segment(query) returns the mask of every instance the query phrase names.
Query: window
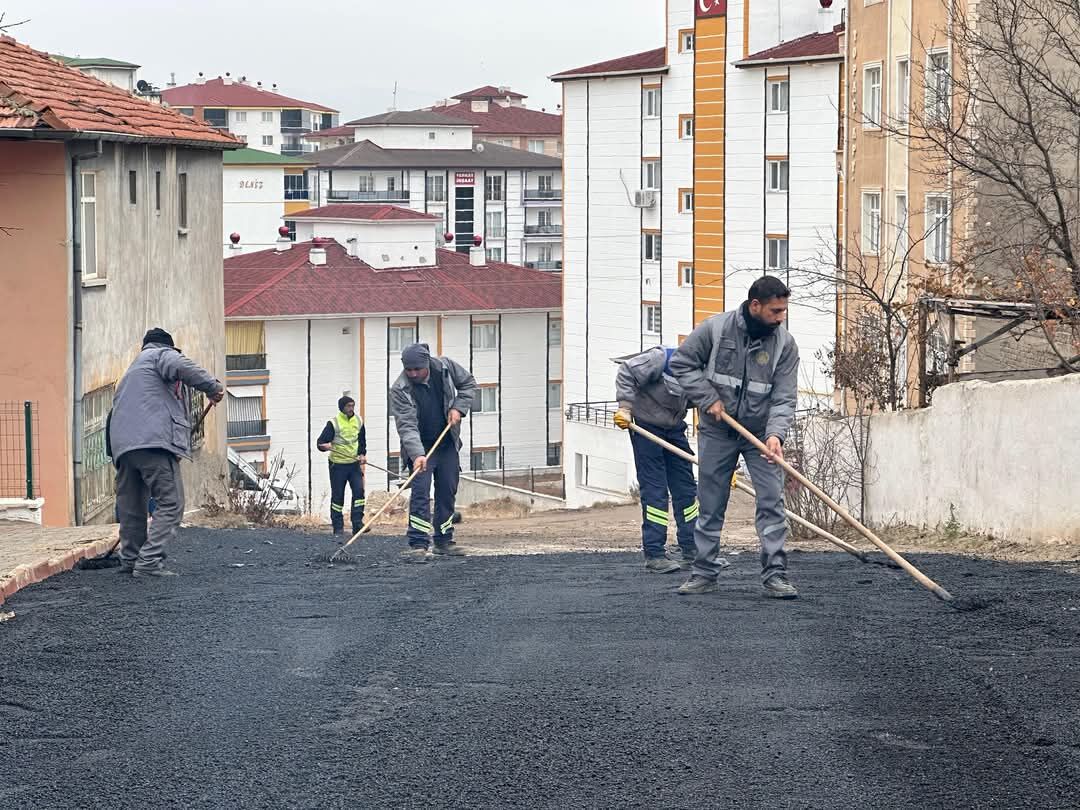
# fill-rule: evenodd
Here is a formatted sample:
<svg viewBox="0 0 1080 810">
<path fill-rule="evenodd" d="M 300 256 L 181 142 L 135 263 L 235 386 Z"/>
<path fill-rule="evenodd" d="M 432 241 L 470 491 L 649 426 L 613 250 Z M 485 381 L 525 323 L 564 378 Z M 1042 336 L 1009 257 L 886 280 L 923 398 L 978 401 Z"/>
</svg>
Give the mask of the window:
<svg viewBox="0 0 1080 810">
<path fill-rule="evenodd" d="M 549 210 L 541 210 L 537 212 L 537 225 L 542 229 L 551 229 L 553 222 L 552 212 Z"/>
<path fill-rule="evenodd" d="M 263 135 L 261 139 L 262 146 L 274 146 L 274 135 Z"/>
<path fill-rule="evenodd" d="M 305 174 L 290 175 L 286 174 L 284 177 L 284 194 L 286 200 L 304 200 L 308 199 L 308 193 L 307 178 Z"/>
<path fill-rule="evenodd" d="M 296 221 L 292 220 L 285 220 L 284 224 L 288 229 L 288 238 L 292 241 L 296 242 Z"/>
<path fill-rule="evenodd" d="M 789 80 L 770 81 L 769 85 L 769 101 L 768 110 L 772 113 L 784 113 L 788 111 L 789 105 Z"/>
<path fill-rule="evenodd" d="M 483 450 L 474 450 L 471 454 L 471 468 L 474 472 L 495 470 L 498 469 L 498 458 L 499 454 L 497 449 L 487 449 Z"/>
<path fill-rule="evenodd" d="M 178 112 L 189 117 L 194 117 L 194 108 L 190 107 L 179 107 L 181 108 L 176 108 Z"/>
<path fill-rule="evenodd" d="M 645 261 L 661 261 L 661 235 L 658 233 L 647 233 L 643 235 L 643 252 Z"/>
<path fill-rule="evenodd" d="M 97 230 L 96 213 L 96 174 L 92 172 L 83 172 L 80 176 L 80 257 L 83 278 L 94 278 L 103 277 L 105 273 L 98 273 L 96 234 Z"/>
<path fill-rule="evenodd" d="M 896 194 L 896 201 L 897 248 L 901 261 L 904 261 L 909 245 L 908 214 L 907 194 Z"/>
<path fill-rule="evenodd" d="M 642 102 L 642 113 L 643 117 L 648 119 L 660 117 L 661 111 L 661 96 L 659 87 L 649 87 L 643 89 Z"/>
<path fill-rule="evenodd" d="M 138 184 L 136 171 L 128 171 L 128 180 L 129 202 L 130 205 L 137 205 L 137 188 Z"/>
<path fill-rule="evenodd" d="M 768 160 L 768 188 L 770 192 L 787 192 L 789 189 L 789 161 L 786 159 Z"/>
<path fill-rule="evenodd" d="M 650 334 L 655 334 L 659 335 L 661 332 L 661 308 L 659 304 L 643 304 L 643 331 Z"/>
<path fill-rule="evenodd" d="M 950 105 L 951 83 L 949 54 L 945 52 L 933 52 L 928 55 L 926 71 L 926 77 L 925 110 L 928 121 L 938 123 L 948 123 L 950 115 Z"/>
<path fill-rule="evenodd" d="M 789 267 L 788 248 L 788 239 L 785 237 L 769 237 L 767 240 L 767 269 L 772 270 L 785 270 Z"/>
<path fill-rule="evenodd" d="M 642 170 L 643 174 L 642 185 L 643 189 L 660 189 L 661 185 L 661 168 L 659 160 L 645 160 L 642 165 Z"/>
<path fill-rule="evenodd" d="M 158 170 L 155 174 L 155 211 L 160 213 L 161 209 L 161 172 Z"/>
<path fill-rule="evenodd" d="M 485 233 L 488 238 L 501 239 L 505 238 L 505 234 L 504 215 L 502 211 L 491 211 L 486 214 L 486 220 Z"/>
<path fill-rule="evenodd" d="M 396 177 L 392 176 L 387 176 L 387 182 L 386 189 L 388 192 L 392 192 L 396 190 Z"/>
<path fill-rule="evenodd" d="M 177 187 L 178 195 L 178 227 L 181 229 L 187 229 L 188 225 L 188 193 L 187 180 L 188 178 L 186 173 L 180 173 L 178 176 L 178 183 Z"/>
<path fill-rule="evenodd" d="M 692 189 L 680 189 L 679 196 L 679 200 L 680 212 L 685 213 L 693 212 L 694 208 L 694 193 Z"/>
<path fill-rule="evenodd" d="M 403 471 L 400 454 L 388 455 L 386 462 L 387 470 L 394 475 L 401 475 Z"/>
<path fill-rule="evenodd" d="M 234 121 L 238 123 L 246 123 L 247 119 L 247 111 L 234 111 Z"/>
<path fill-rule="evenodd" d="M 686 262 L 680 262 L 678 266 L 678 282 L 679 286 L 693 286 L 694 278 L 693 266 L 692 263 Z"/>
<path fill-rule="evenodd" d="M 530 139 L 528 142 L 528 152 L 543 154 L 545 150 L 545 141 L 538 139 Z"/>
<path fill-rule="evenodd" d="M 537 178 L 538 186 L 537 184 L 538 191 L 550 193 L 553 189 L 553 175 L 546 174 L 544 175 L 539 175 Z"/>
<path fill-rule="evenodd" d="M 485 201 L 499 202 L 504 201 L 503 184 L 504 177 L 497 175 L 487 175 L 485 178 Z"/>
<path fill-rule="evenodd" d="M 267 123 L 272 123 L 274 119 L 273 111 L 266 110 L 268 111 L 262 111 L 261 116 L 262 122 Z"/>
<path fill-rule="evenodd" d="M 689 140 L 694 138 L 694 117 L 691 115 L 681 115 L 679 118 L 679 137 L 684 140 Z"/>
<path fill-rule="evenodd" d="M 942 264 L 948 262 L 950 245 L 949 199 L 945 196 L 934 195 L 927 197 L 926 214 L 927 231 L 926 236 L 926 261 L 930 263 Z"/>
<path fill-rule="evenodd" d="M 203 120 L 212 127 L 228 129 L 228 109 L 216 109 L 204 108 L 203 113 Z"/>
<path fill-rule="evenodd" d="M 549 409 L 560 409 L 562 401 L 562 381 L 549 381 L 547 389 L 547 404 Z"/>
<path fill-rule="evenodd" d="M 562 462 L 562 445 L 557 443 L 547 445 L 547 466 L 561 466 Z"/>
<path fill-rule="evenodd" d="M 358 191 L 362 192 L 369 193 L 374 191 L 374 176 L 370 175 L 362 175 L 358 177 Z"/>
<path fill-rule="evenodd" d="M 446 202 L 446 180 L 445 176 L 437 175 L 435 176 L 428 176 L 425 181 L 426 198 L 430 202 Z"/>
<path fill-rule="evenodd" d="M 407 346 L 417 342 L 417 327 L 414 325 L 391 325 L 388 329 L 388 352 L 399 352 Z"/>
<path fill-rule="evenodd" d="M 910 62 L 906 57 L 897 61 L 896 78 L 896 91 L 895 110 L 897 121 L 902 125 L 906 125 L 909 119 L 910 107 Z"/>
<path fill-rule="evenodd" d="M 562 344 L 562 319 L 556 318 L 550 318 L 548 322 L 548 346 L 557 346 Z"/>
<path fill-rule="evenodd" d="M 876 255 L 880 252 L 881 204 L 881 192 L 863 192 L 862 197 L 862 249 L 864 253 Z"/>
<path fill-rule="evenodd" d="M 553 246 L 549 244 L 537 246 L 537 262 L 541 264 L 548 264 L 554 262 L 554 253 Z"/>
<path fill-rule="evenodd" d="M 428 139 L 432 141 L 436 140 L 436 133 L 433 131 L 429 131 L 428 134 Z"/>
<path fill-rule="evenodd" d="M 486 253 L 486 257 L 488 261 L 502 262 L 504 259 L 504 251 L 503 247 L 493 247 L 491 248 L 487 248 Z"/>
<path fill-rule="evenodd" d="M 477 323 L 472 325 L 471 331 L 472 347 L 475 350 L 494 350 L 498 348 L 498 323 Z"/>
<path fill-rule="evenodd" d="M 480 413 L 493 413 L 498 411 L 498 386 L 492 386 L 479 386 L 475 412 Z"/>
<path fill-rule="evenodd" d="M 694 45 L 695 35 L 693 30 L 683 30 L 679 32 L 679 53 L 689 53 L 694 51 Z"/>
<path fill-rule="evenodd" d="M 879 128 L 881 124 L 881 87 L 882 69 L 880 65 L 864 67 L 863 128 Z"/>
</svg>

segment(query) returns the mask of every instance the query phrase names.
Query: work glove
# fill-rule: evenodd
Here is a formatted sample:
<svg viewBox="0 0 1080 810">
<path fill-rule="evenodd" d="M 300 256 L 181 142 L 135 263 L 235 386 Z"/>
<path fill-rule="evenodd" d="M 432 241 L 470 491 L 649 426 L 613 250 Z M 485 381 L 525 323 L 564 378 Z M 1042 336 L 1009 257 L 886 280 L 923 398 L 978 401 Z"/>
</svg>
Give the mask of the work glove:
<svg viewBox="0 0 1080 810">
<path fill-rule="evenodd" d="M 632 419 L 632 415 L 630 410 L 626 408 L 619 408 L 613 418 L 615 426 L 621 429 L 625 430 L 629 429 Z"/>
<path fill-rule="evenodd" d="M 737 478 L 737 473 L 733 472 L 730 484 L 732 489 L 736 488 Z"/>
</svg>

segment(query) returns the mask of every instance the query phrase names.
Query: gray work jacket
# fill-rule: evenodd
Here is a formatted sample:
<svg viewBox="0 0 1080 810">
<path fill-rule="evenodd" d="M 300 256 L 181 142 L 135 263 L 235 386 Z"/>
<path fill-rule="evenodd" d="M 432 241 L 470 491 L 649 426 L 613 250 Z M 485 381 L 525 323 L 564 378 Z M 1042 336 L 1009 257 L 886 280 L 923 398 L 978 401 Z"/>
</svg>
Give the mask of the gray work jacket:
<svg viewBox="0 0 1080 810">
<path fill-rule="evenodd" d="M 630 409 L 636 421 L 663 427 L 676 427 L 684 423 L 688 407 L 688 401 L 680 385 L 668 368 L 669 350 L 661 345 L 624 360 L 620 365 L 616 377 L 616 396 L 620 406 Z"/>
<path fill-rule="evenodd" d="M 390 408 L 396 424 L 403 456 L 410 461 L 426 454 L 420 435 L 416 403 L 412 393 L 412 383 L 403 371 L 390 388 Z M 473 375 L 461 365 L 446 357 L 432 357 L 430 363 L 432 373 L 441 373 L 445 412 L 455 408 L 465 417 L 470 413 L 478 387 Z M 461 449 L 460 424 L 451 430 L 456 448 Z"/>
</svg>

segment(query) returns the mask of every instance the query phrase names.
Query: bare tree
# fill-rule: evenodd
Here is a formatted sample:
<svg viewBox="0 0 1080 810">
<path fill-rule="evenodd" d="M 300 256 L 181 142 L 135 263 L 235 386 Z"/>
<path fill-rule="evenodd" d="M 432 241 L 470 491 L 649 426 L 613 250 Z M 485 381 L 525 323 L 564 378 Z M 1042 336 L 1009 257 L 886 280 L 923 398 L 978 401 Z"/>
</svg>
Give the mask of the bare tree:
<svg viewBox="0 0 1080 810">
<path fill-rule="evenodd" d="M 6 12 L 0 12 L 0 33 L 4 33 L 8 30 L 17 26 L 22 25 L 29 21 L 30 18 L 19 21 L 20 22 L 5 23 Z"/>
</svg>

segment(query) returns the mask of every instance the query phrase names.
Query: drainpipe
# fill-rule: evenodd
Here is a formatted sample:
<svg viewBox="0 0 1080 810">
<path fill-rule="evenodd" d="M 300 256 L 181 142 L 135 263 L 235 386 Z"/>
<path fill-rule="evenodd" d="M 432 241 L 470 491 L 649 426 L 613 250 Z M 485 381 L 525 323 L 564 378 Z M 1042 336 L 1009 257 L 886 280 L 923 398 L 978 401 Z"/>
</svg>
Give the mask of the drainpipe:
<svg viewBox="0 0 1080 810">
<path fill-rule="evenodd" d="M 82 284 L 80 200 L 81 195 L 79 165 L 80 161 L 100 158 L 103 153 L 103 144 L 99 138 L 94 152 L 71 156 L 72 198 L 72 264 L 73 274 L 72 297 L 73 403 L 72 439 L 73 457 L 74 525 L 81 525 L 83 518 L 81 502 L 83 471 L 83 429 L 82 354 L 83 332 Z"/>
</svg>

